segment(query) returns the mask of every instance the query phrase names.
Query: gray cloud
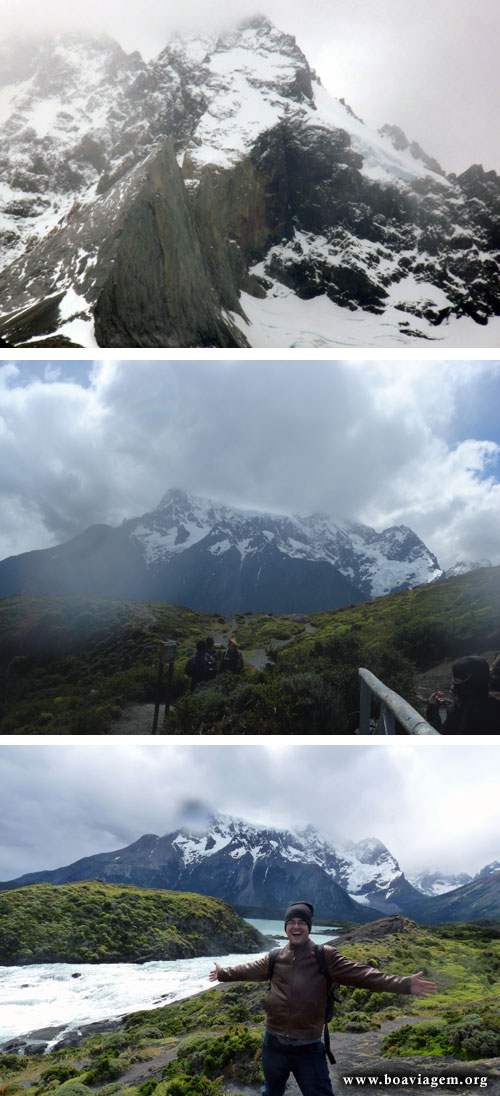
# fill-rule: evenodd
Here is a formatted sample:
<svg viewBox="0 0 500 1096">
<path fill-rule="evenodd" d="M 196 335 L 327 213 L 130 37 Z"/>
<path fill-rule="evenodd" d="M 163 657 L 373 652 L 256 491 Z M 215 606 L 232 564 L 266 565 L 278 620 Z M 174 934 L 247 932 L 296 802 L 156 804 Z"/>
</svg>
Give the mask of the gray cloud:
<svg viewBox="0 0 500 1096">
<path fill-rule="evenodd" d="M 153 508 L 171 485 L 238 506 L 305 514 L 321 509 L 339 519 L 363 520 L 379 529 L 389 524 L 410 524 L 447 567 L 459 558 L 500 560 L 500 490 L 495 464 L 500 454 L 498 442 L 479 430 L 474 438 L 460 433 L 461 410 L 479 389 L 500 382 L 498 362 L 457 362 L 193 361 L 95 362 L 88 387 L 74 381 L 72 364 L 59 364 L 59 373 L 49 365 L 48 380 L 31 376 L 29 363 L 0 367 L 0 494 L 3 517 L 0 557 L 61 542 L 99 521 L 114 524 Z"/>
<path fill-rule="evenodd" d="M 268 0 L 263 10 L 283 31 L 293 34 L 330 93 L 345 98 L 369 125 L 398 124 L 429 153 L 440 159 L 445 170 L 460 172 L 476 161 L 500 171 L 498 54 L 499 10 L 495 0 L 477 0 L 473 6 L 466 0 L 422 0 L 414 5 L 396 0 L 349 0 L 311 0 L 307 5 L 276 0 Z M 208 8 L 196 0 L 186 0 L 182 6 L 152 0 L 107 0 L 106 4 L 93 0 L 68 5 L 61 0 L 47 0 L 41 5 L 29 0 L 15 7 L 10 0 L 0 0 L 2 37 L 15 33 L 25 37 L 27 30 L 52 33 L 75 28 L 106 32 L 119 40 L 128 52 L 138 48 L 146 58 L 157 54 L 176 30 L 218 31 L 257 10 L 253 0 L 217 0 Z"/>
<path fill-rule="evenodd" d="M 262 744 L 158 743 L 153 746 L 128 742 L 112 744 L 4 745 L 0 747 L 0 775 L 3 791 L 0 878 L 7 879 L 31 871 L 55 868 L 83 856 L 122 847 L 145 833 L 165 834 L 175 826 L 181 805 L 188 799 L 200 798 L 213 810 L 271 826 L 297 828 L 311 823 L 326 837 L 339 841 L 375 836 L 385 843 L 406 871 L 424 867 L 474 873 L 499 855 L 500 797 L 498 793 L 499 745 L 431 743 L 410 740 L 385 744 L 299 744 L 275 740 Z"/>
</svg>

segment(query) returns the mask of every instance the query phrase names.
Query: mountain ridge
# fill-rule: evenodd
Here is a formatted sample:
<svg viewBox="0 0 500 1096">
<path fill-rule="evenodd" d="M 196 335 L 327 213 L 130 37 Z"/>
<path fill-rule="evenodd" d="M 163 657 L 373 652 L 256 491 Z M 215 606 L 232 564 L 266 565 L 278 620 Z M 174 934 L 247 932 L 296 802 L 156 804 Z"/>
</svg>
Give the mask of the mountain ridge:
<svg viewBox="0 0 500 1096">
<path fill-rule="evenodd" d="M 241 910 L 275 910 L 277 914 L 288 904 L 292 893 L 305 893 L 316 907 L 316 916 L 361 923 L 377 920 L 381 915 L 403 914 L 425 923 L 500 916 L 500 870 L 487 870 L 486 878 L 480 871 L 473 881 L 434 898 L 415 888 L 406 878 L 397 861 L 382 842 L 374 838 L 341 844 L 323 838 L 313 826 L 291 830 L 251 824 L 233 817 L 202 811 L 198 818 L 192 804 L 183 823 L 162 837 L 154 834 L 144 835 L 124 848 L 84 857 L 63 868 L 26 874 L 16 879 L 0 883 L 0 890 L 5 891 L 38 883 L 66 884 L 94 878 L 106 883 L 125 883 L 162 890 L 187 891 L 220 898 Z"/>
<path fill-rule="evenodd" d="M 172 488 L 166 492 L 156 508 L 138 518 L 127 518 L 120 526 L 94 525 L 65 544 L 12 557 L 0 562 L 0 598 L 26 592 L 37 595 L 74 593 L 169 601 L 199 610 L 229 613 L 247 611 L 298 612 L 335 608 L 435 580 L 443 574 L 436 558 L 407 526 L 394 526 L 379 532 L 358 523 L 340 524 L 326 514 L 317 513 L 306 517 L 242 510 Z"/>
</svg>

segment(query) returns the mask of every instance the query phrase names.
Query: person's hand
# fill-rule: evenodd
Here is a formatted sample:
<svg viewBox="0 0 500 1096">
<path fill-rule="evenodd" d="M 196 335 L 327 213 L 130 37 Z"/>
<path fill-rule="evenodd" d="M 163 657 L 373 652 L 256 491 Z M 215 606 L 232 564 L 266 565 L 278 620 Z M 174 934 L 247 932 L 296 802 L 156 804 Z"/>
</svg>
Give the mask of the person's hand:
<svg viewBox="0 0 500 1096">
<path fill-rule="evenodd" d="M 411 976 L 411 994 L 424 997 L 437 992 L 437 986 L 435 982 L 423 980 L 421 977 L 424 971 L 421 971 Z"/>
<path fill-rule="evenodd" d="M 214 982 L 218 981 L 219 977 L 219 972 L 221 969 L 220 965 L 217 963 L 215 963 L 215 969 L 209 972 L 209 981 Z"/>
<path fill-rule="evenodd" d="M 439 706 L 445 706 L 450 705 L 451 701 L 445 697 L 444 693 L 440 691 L 435 691 L 431 696 L 428 703 L 433 703 Z"/>
</svg>

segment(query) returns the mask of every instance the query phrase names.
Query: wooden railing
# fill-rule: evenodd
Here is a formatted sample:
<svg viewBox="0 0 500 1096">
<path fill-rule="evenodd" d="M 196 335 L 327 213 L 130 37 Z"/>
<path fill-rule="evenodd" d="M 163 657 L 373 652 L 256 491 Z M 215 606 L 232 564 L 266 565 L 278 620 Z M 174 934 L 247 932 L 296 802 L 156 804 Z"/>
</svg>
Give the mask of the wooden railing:
<svg viewBox="0 0 500 1096">
<path fill-rule="evenodd" d="M 439 735 L 439 731 L 435 730 L 417 711 L 400 696 L 389 688 L 372 673 L 364 668 L 359 668 L 360 684 L 360 710 L 359 733 L 392 734 L 396 732 L 419 735 Z M 370 724 L 372 696 L 376 697 L 380 702 L 380 717 L 375 731 L 371 729 Z"/>
</svg>

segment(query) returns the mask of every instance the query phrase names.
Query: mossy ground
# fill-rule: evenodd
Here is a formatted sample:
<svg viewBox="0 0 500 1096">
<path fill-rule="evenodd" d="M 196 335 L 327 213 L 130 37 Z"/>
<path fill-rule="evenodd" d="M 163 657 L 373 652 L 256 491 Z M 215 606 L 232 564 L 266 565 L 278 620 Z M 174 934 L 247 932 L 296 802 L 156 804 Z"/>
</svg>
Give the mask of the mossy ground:
<svg viewBox="0 0 500 1096">
<path fill-rule="evenodd" d="M 86 962 L 148 961 L 214 954 L 214 941 L 225 940 L 229 950 L 259 950 L 258 935 L 224 901 L 200 895 L 89 881 L 56 886 L 40 883 L 0 893 L 0 918 L 2 925 L 0 944 L 0 963 L 12 965 L 49 962 Z"/>
<path fill-rule="evenodd" d="M 260 1046 L 264 1025 L 264 1006 L 267 984 L 237 984 L 218 988 L 176 1004 L 129 1014 L 119 1031 L 94 1036 L 77 1048 L 68 1048 L 28 1060 L 11 1055 L 0 1056 L 0 1091 L 3 1096 L 20 1096 L 23 1091 L 35 1096 L 87 1096 L 91 1092 L 104 1096 L 219 1096 L 224 1091 L 220 1079 L 260 1084 Z M 417 1055 L 422 1061 L 449 1056 L 450 1063 L 500 1057 L 500 985 L 493 976 L 500 961 L 500 923 L 421 928 L 408 921 L 405 931 L 370 942 L 347 943 L 341 950 L 352 959 L 378 961 L 383 970 L 404 974 L 423 969 L 425 976 L 438 982 L 438 994 L 424 999 L 343 989 L 331 1028 L 334 1047 L 336 1031 L 371 1031 L 390 1019 L 411 1019 L 384 1039 L 381 1050 L 386 1059 Z M 135 1073 L 141 1077 L 136 1083 L 126 1079 Z M 156 1065 L 170 1058 L 162 1068 Z"/>
</svg>

